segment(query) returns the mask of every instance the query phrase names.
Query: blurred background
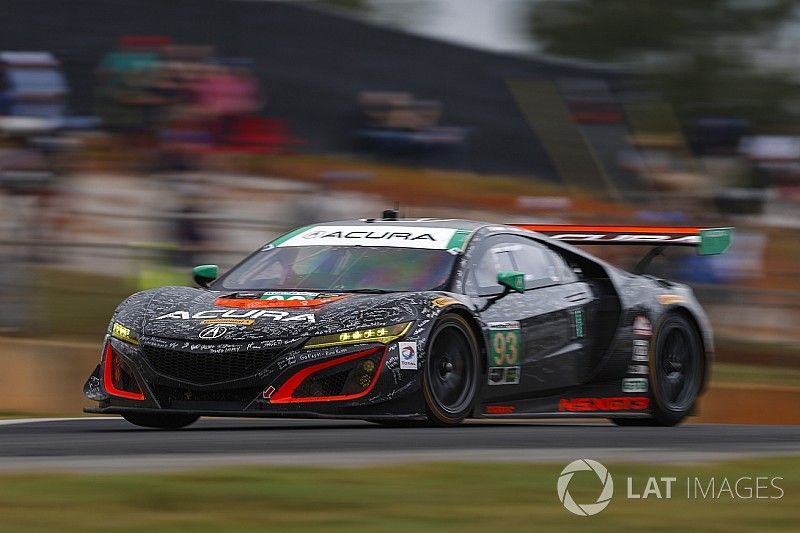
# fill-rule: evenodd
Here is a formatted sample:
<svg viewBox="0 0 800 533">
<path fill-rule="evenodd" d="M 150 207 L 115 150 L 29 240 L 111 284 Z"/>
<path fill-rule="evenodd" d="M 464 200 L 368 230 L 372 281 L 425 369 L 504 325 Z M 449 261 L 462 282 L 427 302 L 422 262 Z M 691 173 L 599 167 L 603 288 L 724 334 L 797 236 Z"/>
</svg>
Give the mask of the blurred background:
<svg viewBox="0 0 800 533">
<path fill-rule="evenodd" d="M 84 403 L 80 386 L 99 358 L 99 347 L 110 313 L 126 295 L 151 286 L 190 283 L 189 267 L 203 262 L 231 266 L 250 251 L 297 225 L 332 219 L 377 216 L 384 208 L 398 206 L 402 216 L 471 218 L 501 222 L 524 222 L 736 226 L 735 246 L 724 256 L 700 257 L 672 249 L 652 264 L 652 273 L 690 283 L 709 312 L 717 335 L 717 366 L 700 414 L 706 421 L 800 422 L 800 6 L 792 0 L 724 0 L 652 2 L 625 0 L 343 0 L 283 2 L 219 0 L 4 0 L 0 5 L 0 361 L 0 412 L 77 412 Z M 628 248 L 591 250 L 624 267 L 632 267 L 644 251 Z M 32 382 L 47 382 L 47 392 L 30 387 Z"/>
</svg>

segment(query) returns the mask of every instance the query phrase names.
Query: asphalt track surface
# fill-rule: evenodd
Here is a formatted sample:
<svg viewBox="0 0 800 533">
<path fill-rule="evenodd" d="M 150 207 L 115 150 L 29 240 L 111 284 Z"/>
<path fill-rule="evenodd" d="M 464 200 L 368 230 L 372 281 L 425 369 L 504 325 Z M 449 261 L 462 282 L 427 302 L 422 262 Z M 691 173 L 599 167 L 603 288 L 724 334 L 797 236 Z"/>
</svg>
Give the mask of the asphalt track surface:
<svg viewBox="0 0 800 533">
<path fill-rule="evenodd" d="M 171 431 L 136 428 L 120 418 L 61 419 L 0 421 L 0 471 L 37 470 L 104 471 L 133 470 L 155 471 L 242 464 L 275 464 L 344 466 L 423 461 L 444 461 L 559 462 L 583 457 L 603 460 L 693 463 L 765 455 L 792 455 L 800 453 L 800 426 L 765 426 L 689 424 L 673 428 L 617 427 L 604 422 L 568 423 L 545 421 L 502 423 L 479 421 L 455 428 L 388 428 L 365 422 L 302 420 L 203 419 L 186 429 Z"/>
</svg>

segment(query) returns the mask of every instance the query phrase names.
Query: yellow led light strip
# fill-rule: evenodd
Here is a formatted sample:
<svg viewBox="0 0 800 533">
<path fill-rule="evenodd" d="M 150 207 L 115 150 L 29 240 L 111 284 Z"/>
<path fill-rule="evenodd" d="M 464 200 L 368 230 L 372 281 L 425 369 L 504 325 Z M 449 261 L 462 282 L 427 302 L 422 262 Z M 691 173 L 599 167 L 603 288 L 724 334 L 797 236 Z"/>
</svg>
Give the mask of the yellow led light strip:
<svg viewBox="0 0 800 533">
<path fill-rule="evenodd" d="M 327 347 L 344 345 L 368 343 L 377 343 L 386 344 L 400 338 L 406 334 L 410 328 L 413 322 L 408 322 L 389 326 L 385 326 L 344 332 L 313 337 L 305 344 L 304 349 L 322 348 Z"/>
<path fill-rule="evenodd" d="M 120 340 L 127 343 L 135 345 L 139 345 L 138 336 L 134 333 L 128 328 L 117 322 L 114 322 L 112 326 L 111 336 Z"/>
</svg>

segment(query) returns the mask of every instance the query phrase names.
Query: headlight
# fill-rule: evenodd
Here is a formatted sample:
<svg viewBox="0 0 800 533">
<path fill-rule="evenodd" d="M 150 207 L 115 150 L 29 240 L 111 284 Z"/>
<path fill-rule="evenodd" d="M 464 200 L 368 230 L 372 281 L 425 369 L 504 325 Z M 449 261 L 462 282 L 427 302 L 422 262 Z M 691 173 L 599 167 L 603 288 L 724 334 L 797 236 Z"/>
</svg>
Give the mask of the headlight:
<svg viewBox="0 0 800 533">
<path fill-rule="evenodd" d="M 135 345 L 139 346 L 139 339 L 138 334 L 134 332 L 130 329 L 117 322 L 114 322 L 111 329 L 111 336 L 129 344 Z"/>
<path fill-rule="evenodd" d="M 313 337 L 304 345 L 304 349 L 320 348 L 343 345 L 369 343 L 378 343 L 387 344 L 404 336 L 410 328 L 413 321 L 394 325 L 350 331 Z"/>
</svg>

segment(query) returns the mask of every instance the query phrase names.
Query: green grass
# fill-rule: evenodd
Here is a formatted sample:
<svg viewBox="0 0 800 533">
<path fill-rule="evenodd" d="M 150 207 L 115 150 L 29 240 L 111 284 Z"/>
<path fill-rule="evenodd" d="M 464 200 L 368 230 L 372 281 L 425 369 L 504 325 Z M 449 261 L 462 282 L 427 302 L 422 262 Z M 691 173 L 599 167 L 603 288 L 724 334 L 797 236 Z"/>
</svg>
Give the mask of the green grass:
<svg viewBox="0 0 800 533">
<path fill-rule="evenodd" d="M 800 387 L 800 368 L 792 368 L 724 363 L 715 363 L 712 368 L 712 383 L 723 384 L 747 384 Z"/>
<path fill-rule="evenodd" d="M 800 457 L 785 459 L 751 460 L 693 467 L 687 466 L 607 465 L 615 480 L 615 497 L 609 507 L 596 517 L 580 517 L 569 514 L 559 503 L 555 491 L 556 480 L 564 464 L 421 464 L 364 468 L 334 468 L 242 467 L 184 473 L 78 475 L 56 474 L 0 475 L 0 531 L 80 530 L 175 531 L 190 529 L 200 531 L 440 531 L 465 532 L 555 530 L 584 531 L 634 529 L 657 531 L 700 528 L 711 531 L 796 530 L 800 513 Z M 733 500 L 726 495 L 720 500 L 688 500 L 685 496 L 685 476 L 738 478 L 742 476 L 783 476 L 779 483 L 785 494 L 782 499 Z M 677 476 L 673 500 L 627 500 L 625 477 L 632 475 L 640 492 L 648 476 Z M 571 491 L 580 503 L 592 498 L 580 491 Z"/>
</svg>

